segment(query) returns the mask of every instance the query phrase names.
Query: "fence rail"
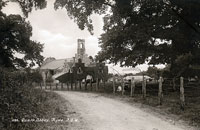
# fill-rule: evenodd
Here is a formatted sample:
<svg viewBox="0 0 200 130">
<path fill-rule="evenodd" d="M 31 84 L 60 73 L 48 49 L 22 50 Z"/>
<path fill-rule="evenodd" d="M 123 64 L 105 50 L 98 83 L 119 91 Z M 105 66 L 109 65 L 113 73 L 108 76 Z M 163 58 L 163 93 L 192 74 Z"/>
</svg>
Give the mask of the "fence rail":
<svg viewBox="0 0 200 130">
<path fill-rule="evenodd" d="M 114 77 L 112 82 L 108 83 L 98 82 L 93 87 L 93 83 L 91 82 L 88 84 L 79 82 L 73 83 L 49 83 L 37 85 L 42 88 L 53 90 L 80 90 L 93 91 L 106 92 L 116 94 L 126 95 L 130 95 L 130 97 L 134 97 L 136 95 L 141 95 L 144 100 L 150 96 L 153 96 L 157 98 L 157 104 L 162 105 L 164 100 L 167 100 L 171 94 L 175 95 L 173 99 L 180 103 L 180 107 L 183 111 L 185 108 L 186 101 L 195 100 L 191 98 L 200 98 L 200 86 L 199 82 L 189 82 L 188 79 L 182 77 L 178 78 L 164 78 L 160 77 L 158 81 L 159 82 L 152 83 L 148 83 L 145 79 L 140 83 L 135 82 L 133 78 L 131 80 L 128 84 L 123 79 L 122 82 L 116 82 L 115 77 Z"/>
</svg>

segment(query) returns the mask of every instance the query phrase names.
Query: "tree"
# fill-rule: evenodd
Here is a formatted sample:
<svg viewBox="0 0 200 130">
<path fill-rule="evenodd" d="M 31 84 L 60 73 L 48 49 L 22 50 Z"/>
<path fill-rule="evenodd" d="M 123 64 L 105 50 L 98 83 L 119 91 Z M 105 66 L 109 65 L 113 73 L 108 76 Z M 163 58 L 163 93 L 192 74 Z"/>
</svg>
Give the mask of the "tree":
<svg viewBox="0 0 200 130">
<path fill-rule="evenodd" d="M 150 64 L 157 64 L 161 63 L 170 64 L 172 71 L 177 68 L 176 61 L 179 56 L 191 54 L 192 60 L 183 68 L 188 68 L 188 66 L 200 64 L 200 47 L 199 43 L 200 39 L 200 1 L 198 0 L 149 0 L 56 0 L 55 4 L 55 9 L 61 8 L 65 8 L 68 14 L 78 25 L 81 30 L 87 28 L 92 34 L 93 28 L 92 21 L 90 17 L 93 13 L 100 14 L 108 14 L 104 16 L 104 29 L 105 33 L 103 33 L 100 39 L 100 45 L 102 49 L 99 53 L 97 57 L 99 60 L 108 60 L 113 63 L 119 63 L 123 66 L 135 66 L 147 62 Z M 26 7 L 32 7 L 40 5 L 39 7 L 43 8 L 46 2 L 45 0 L 40 3 L 36 0 L 29 0 L 29 2 L 21 1 L 15 0 L 21 4 L 22 9 Z M 32 9 L 25 9 L 25 12 L 30 12 Z M 158 42 L 162 40 L 162 43 Z"/>
<path fill-rule="evenodd" d="M 24 16 L 28 17 L 28 15 L 32 10 L 33 9 L 44 9 L 46 7 L 47 3 L 47 1 L 45 0 L 6 0 L 9 2 L 17 2 L 21 8 L 22 12 L 23 12 Z"/>
<path fill-rule="evenodd" d="M 35 70 L 31 73 L 29 73 L 28 77 L 29 75 L 29 79 L 33 84 L 33 82 L 37 83 L 41 83 L 43 80 L 41 73 L 40 74 L 39 70 Z"/>
<path fill-rule="evenodd" d="M 25 18 L 23 18 L 19 15 L 7 15 L 5 14 L 1 11 L 2 7 L 6 6 L 6 2 L 1 1 L 0 4 L 0 66 L 7 67 L 24 67 L 28 66 L 31 67 L 35 65 L 36 64 L 40 65 L 41 64 L 43 60 L 43 55 L 42 57 L 41 53 L 43 50 L 43 45 L 38 42 L 34 41 L 33 42 L 30 38 L 32 35 L 32 28 L 29 22 L 27 22 Z M 21 54 L 24 56 L 21 58 L 16 57 L 16 54 Z"/>
<path fill-rule="evenodd" d="M 102 14 L 107 11 L 111 12 L 104 16 L 104 29 L 105 33 L 102 34 L 100 40 L 100 45 L 102 49 L 97 56 L 101 60 L 108 60 L 113 63 L 119 63 L 123 66 L 135 66 L 147 62 L 150 64 L 171 64 L 171 71 L 178 69 L 176 62 L 177 58 L 183 55 L 191 54 L 192 60 L 188 62 L 184 68 L 188 68 L 189 65 L 200 64 L 199 54 L 200 50 L 200 1 L 196 0 L 148 0 L 115 0 L 111 1 L 107 0 L 56 0 L 55 4 L 55 8 L 66 8 L 69 16 L 74 19 L 81 29 L 87 27 L 90 32 L 92 32 L 92 22 L 90 17 L 93 13 Z M 162 40 L 162 43 L 158 42 Z M 182 73 L 182 70 L 178 71 Z"/>
</svg>

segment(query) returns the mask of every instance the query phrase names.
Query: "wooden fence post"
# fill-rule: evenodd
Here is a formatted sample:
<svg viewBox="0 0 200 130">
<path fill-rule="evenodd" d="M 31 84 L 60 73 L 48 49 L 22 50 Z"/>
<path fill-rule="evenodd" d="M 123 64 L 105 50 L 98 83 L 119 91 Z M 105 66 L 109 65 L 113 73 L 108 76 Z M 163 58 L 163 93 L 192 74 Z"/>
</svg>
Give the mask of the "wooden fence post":
<svg viewBox="0 0 200 130">
<path fill-rule="evenodd" d="M 143 75 L 142 89 L 143 99 L 146 99 L 146 80 Z"/>
<path fill-rule="evenodd" d="M 79 88 L 81 91 L 81 80 L 79 80 Z"/>
<path fill-rule="evenodd" d="M 103 88 L 102 87 L 102 79 L 100 79 L 99 84 L 99 89 Z"/>
<path fill-rule="evenodd" d="M 135 86 L 135 82 L 133 77 L 131 80 L 131 89 L 130 96 L 133 97 L 134 96 Z"/>
<path fill-rule="evenodd" d="M 98 91 L 99 86 L 99 82 L 97 77 L 96 79 L 96 91 Z"/>
<path fill-rule="evenodd" d="M 87 89 L 87 80 L 85 78 L 85 92 Z"/>
<path fill-rule="evenodd" d="M 92 83 L 92 79 L 90 79 L 90 88 L 92 92 L 93 89 L 92 86 L 93 88 Z"/>
<path fill-rule="evenodd" d="M 175 80 L 177 79 L 173 78 L 172 80 L 173 84 L 173 91 L 176 91 L 176 84 Z"/>
<path fill-rule="evenodd" d="M 104 93 L 106 90 L 105 78 L 103 78 L 103 85 Z"/>
<path fill-rule="evenodd" d="M 63 83 L 61 83 L 61 89 L 63 89 Z"/>
<path fill-rule="evenodd" d="M 161 76 L 159 79 L 159 84 L 158 97 L 158 101 L 159 105 L 162 105 L 163 97 L 163 90 L 162 86 L 163 78 Z"/>
<path fill-rule="evenodd" d="M 67 89 L 69 92 L 70 87 L 69 89 L 70 86 L 68 81 L 67 84 Z"/>
<path fill-rule="evenodd" d="M 71 90 L 73 90 L 73 82 L 71 80 Z"/>
<path fill-rule="evenodd" d="M 122 77 L 122 95 L 124 95 L 124 89 L 125 85 L 124 80 Z"/>
<path fill-rule="evenodd" d="M 115 76 L 113 76 L 113 94 L 115 94 Z"/>
<path fill-rule="evenodd" d="M 75 80 L 75 90 L 77 90 L 77 80 Z"/>
<path fill-rule="evenodd" d="M 185 102 L 184 89 L 184 78 L 182 77 L 180 77 L 180 102 L 181 108 L 183 111 L 185 106 Z"/>
</svg>

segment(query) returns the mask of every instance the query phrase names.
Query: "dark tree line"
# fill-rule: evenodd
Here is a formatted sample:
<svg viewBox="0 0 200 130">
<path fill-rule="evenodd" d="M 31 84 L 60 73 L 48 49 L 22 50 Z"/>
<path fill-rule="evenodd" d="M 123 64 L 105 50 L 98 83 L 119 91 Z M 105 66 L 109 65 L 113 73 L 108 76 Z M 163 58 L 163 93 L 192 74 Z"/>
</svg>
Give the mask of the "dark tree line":
<svg viewBox="0 0 200 130">
<path fill-rule="evenodd" d="M 28 5 L 30 6 L 26 8 L 24 8 L 23 3 L 27 3 L 29 2 L 16 1 L 23 7 L 22 10 L 23 11 L 25 15 L 24 16 L 16 15 L 6 15 L 6 14 L 2 12 L 2 8 L 6 6 L 8 1 L 3 1 L 5 0 L 1 1 L 0 2 L 0 66 L 3 67 L 19 68 L 23 67 L 31 67 L 35 65 L 36 64 L 40 65 L 42 62 L 44 57 L 40 54 L 43 50 L 43 44 L 40 43 L 36 41 L 31 40 L 30 38 L 32 35 L 32 28 L 30 24 L 26 19 L 28 8 L 39 6 L 36 3 L 35 6 Z M 22 55 L 22 58 L 19 58 L 15 55 L 19 54 Z"/>
<path fill-rule="evenodd" d="M 123 66 L 135 66 L 147 62 L 154 65 L 159 64 L 170 64 L 170 69 L 174 76 L 180 75 L 191 66 L 200 64 L 200 1 L 196 0 L 124 0 L 62 0 L 56 0 L 55 4 L 55 8 L 66 8 L 68 14 L 78 25 L 82 29 L 87 28 L 92 33 L 93 26 L 90 17 L 93 13 L 102 14 L 106 14 L 104 17 L 104 32 L 101 36 L 100 41 L 100 45 L 102 49 L 99 53 L 97 57 L 100 60 L 108 60 L 112 63 L 119 63 Z"/>
<path fill-rule="evenodd" d="M 147 62 L 152 65 L 161 64 L 169 64 L 172 76 L 178 76 L 182 74 L 194 65 L 200 65 L 200 0 L 56 0 L 54 4 L 56 9 L 63 8 L 67 10 L 67 14 L 76 22 L 80 29 L 84 29 L 87 28 L 93 35 L 93 26 L 91 16 L 93 13 L 97 14 L 104 15 L 104 32 L 99 40 L 99 43 L 102 49 L 98 54 L 96 58 L 99 60 L 107 60 L 113 63 L 119 63 L 123 66 L 135 66 Z M 46 1 L 32 0 L 16 0 L 20 5 L 26 17 L 33 7 L 40 9 L 46 7 Z"/>
</svg>

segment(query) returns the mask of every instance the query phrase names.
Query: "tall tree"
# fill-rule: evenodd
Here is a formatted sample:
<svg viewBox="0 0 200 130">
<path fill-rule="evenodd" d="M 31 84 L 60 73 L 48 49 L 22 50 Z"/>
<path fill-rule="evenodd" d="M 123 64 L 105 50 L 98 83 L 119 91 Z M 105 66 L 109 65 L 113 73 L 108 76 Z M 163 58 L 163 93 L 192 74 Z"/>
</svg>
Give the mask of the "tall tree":
<svg viewBox="0 0 200 130">
<path fill-rule="evenodd" d="M 28 14 L 34 9 L 44 9 L 46 7 L 47 3 L 47 1 L 45 0 L 8 0 L 6 1 L 13 2 L 17 2 L 21 8 L 24 15 L 24 16 L 28 17 Z"/>
<path fill-rule="evenodd" d="M 27 22 L 25 18 L 24 18 L 19 15 L 7 15 L 2 12 L 2 8 L 7 5 L 5 1 L 1 1 L 0 4 L 0 66 L 9 67 L 20 67 L 33 66 L 36 64 L 40 65 L 43 60 L 43 55 L 42 57 L 41 53 L 43 49 L 43 45 L 38 42 L 34 41 L 33 42 L 30 38 L 32 35 L 32 28 L 29 22 Z M 16 57 L 16 54 L 22 54 L 22 58 L 20 58 Z"/>
<path fill-rule="evenodd" d="M 147 62 L 150 64 L 157 64 L 164 63 L 171 64 L 171 69 L 175 75 L 178 68 L 178 72 L 183 72 L 185 69 L 194 64 L 200 64 L 199 55 L 200 57 L 200 1 L 196 0 L 125 0 L 56 0 L 55 4 L 55 8 L 66 8 L 69 16 L 74 19 L 81 29 L 87 27 L 90 32 L 92 32 L 92 22 L 90 17 L 93 13 L 102 14 L 109 12 L 104 17 L 104 29 L 105 33 L 102 34 L 100 40 L 100 45 L 102 49 L 99 53 L 98 57 L 102 60 L 108 60 L 114 63 L 119 63 L 123 66 L 135 66 Z M 180 58 L 187 62 L 184 67 L 180 67 L 179 65 Z M 182 58 L 179 57 L 188 56 L 191 58 Z"/>
<path fill-rule="evenodd" d="M 103 33 L 100 39 L 100 45 L 102 49 L 97 57 L 100 60 L 108 60 L 113 63 L 119 63 L 123 66 L 135 66 L 147 62 L 150 64 L 155 64 L 164 63 L 171 64 L 171 70 L 177 75 L 176 69 L 178 72 L 182 72 L 188 67 L 195 64 L 200 65 L 200 1 L 198 0 L 122 0 L 56 0 L 55 5 L 55 9 L 61 8 L 65 8 L 68 14 L 78 25 L 81 30 L 87 28 L 93 34 L 93 27 L 91 17 L 92 14 L 108 14 L 104 16 L 104 29 L 105 33 Z M 42 8 L 46 7 L 46 1 L 32 0 L 27 1 L 25 0 L 14 0 L 20 4 L 24 13 L 28 14 L 33 7 Z M 187 62 L 184 67 L 180 67 L 181 60 Z M 185 56 L 187 58 L 181 58 Z"/>
</svg>

